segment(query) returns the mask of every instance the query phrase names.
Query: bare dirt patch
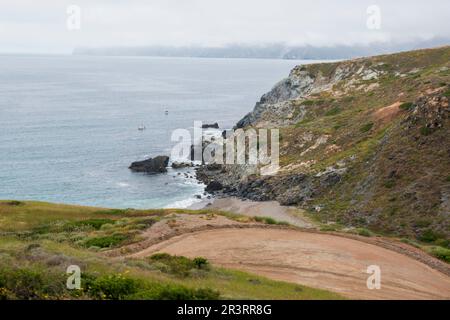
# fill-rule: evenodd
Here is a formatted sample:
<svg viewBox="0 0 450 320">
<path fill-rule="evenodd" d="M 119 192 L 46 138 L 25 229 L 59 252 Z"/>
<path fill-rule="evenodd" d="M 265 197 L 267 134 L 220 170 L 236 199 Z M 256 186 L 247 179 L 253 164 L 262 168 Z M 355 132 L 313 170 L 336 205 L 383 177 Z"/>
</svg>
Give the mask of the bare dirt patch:
<svg viewBox="0 0 450 320">
<path fill-rule="evenodd" d="M 144 257 L 157 252 L 166 252 L 170 254 L 191 257 L 202 256 L 221 266 L 243 270 L 265 276 L 269 278 L 321 288 L 340 293 L 349 298 L 364 299 L 450 299 L 450 277 L 406 255 L 368 243 L 330 234 L 325 234 L 278 228 L 250 228 L 240 229 L 235 227 L 210 230 L 203 230 L 182 234 L 162 241 L 134 254 L 135 257 Z M 370 265 L 378 265 L 381 269 L 381 282 L 382 286 L 380 290 L 369 290 L 365 284 L 369 275 L 365 272 Z"/>
<path fill-rule="evenodd" d="M 395 102 L 394 104 L 381 108 L 375 112 L 374 116 L 375 120 L 383 124 L 389 123 L 392 120 L 398 115 L 401 110 L 400 111 L 401 102 Z"/>
<path fill-rule="evenodd" d="M 217 210 L 230 212 L 251 217 L 270 217 L 278 221 L 283 221 L 295 226 L 303 228 L 313 228 L 314 226 L 312 222 L 307 219 L 302 210 L 294 207 L 281 206 L 278 202 L 274 201 L 258 202 L 247 200 L 243 200 L 236 198 L 220 198 L 214 200 L 208 208 Z"/>
</svg>

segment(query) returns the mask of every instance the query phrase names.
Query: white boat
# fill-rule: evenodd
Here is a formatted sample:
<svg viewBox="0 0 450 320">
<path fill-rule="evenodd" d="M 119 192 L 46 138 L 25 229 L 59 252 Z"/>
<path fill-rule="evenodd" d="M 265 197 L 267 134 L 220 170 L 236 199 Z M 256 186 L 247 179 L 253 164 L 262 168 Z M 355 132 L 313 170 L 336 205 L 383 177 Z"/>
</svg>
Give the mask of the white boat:
<svg viewBox="0 0 450 320">
<path fill-rule="evenodd" d="M 143 124 L 142 125 L 138 127 L 139 132 L 140 131 L 144 131 L 146 128 Z"/>
</svg>

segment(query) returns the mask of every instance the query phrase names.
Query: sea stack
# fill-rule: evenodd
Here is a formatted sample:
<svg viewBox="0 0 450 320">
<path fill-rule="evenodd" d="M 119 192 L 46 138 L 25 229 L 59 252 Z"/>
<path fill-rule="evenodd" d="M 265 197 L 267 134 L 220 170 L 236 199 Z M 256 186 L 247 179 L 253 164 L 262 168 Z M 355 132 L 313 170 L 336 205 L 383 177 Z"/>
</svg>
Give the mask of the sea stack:
<svg viewBox="0 0 450 320">
<path fill-rule="evenodd" d="M 154 158 L 150 158 L 146 160 L 134 162 L 130 165 L 129 169 L 130 169 L 135 172 L 142 172 L 152 174 L 159 173 L 163 173 L 167 172 L 167 168 L 169 161 L 169 157 L 167 156 L 158 156 Z"/>
</svg>

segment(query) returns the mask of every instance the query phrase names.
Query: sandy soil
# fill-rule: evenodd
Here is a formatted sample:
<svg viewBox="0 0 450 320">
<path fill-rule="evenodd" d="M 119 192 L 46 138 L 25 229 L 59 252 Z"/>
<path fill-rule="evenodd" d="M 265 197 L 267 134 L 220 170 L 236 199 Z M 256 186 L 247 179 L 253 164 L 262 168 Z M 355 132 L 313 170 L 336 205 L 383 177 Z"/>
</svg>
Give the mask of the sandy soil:
<svg viewBox="0 0 450 320">
<path fill-rule="evenodd" d="M 243 200 L 236 198 L 230 197 L 228 198 L 219 198 L 210 200 L 210 201 L 197 204 L 189 209 L 200 209 L 207 206 L 207 208 L 230 212 L 252 217 L 256 216 L 263 217 L 270 217 L 278 221 L 284 221 L 289 223 L 292 225 L 303 228 L 312 228 L 315 226 L 304 215 L 302 210 L 294 207 L 281 206 L 277 201 L 258 202 L 247 200 Z"/>
<path fill-rule="evenodd" d="M 208 258 L 214 264 L 247 271 L 273 279 L 302 284 L 313 287 L 326 289 L 340 293 L 349 298 L 362 299 L 450 299 L 450 277 L 408 256 L 368 243 L 334 235 L 279 228 L 250 228 L 240 229 L 238 225 L 227 227 L 224 223 L 229 221 L 220 221 L 217 229 L 208 229 L 184 233 L 161 241 L 134 253 L 133 257 L 144 257 L 157 252 L 164 252 L 191 257 L 202 256 Z M 381 269 L 381 290 L 368 290 L 366 283 L 368 276 L 366 270 L 369 265 L 378 265 Z"/>
<path fill-rule="evenodd" d="M 400 111 L 401 102 L 396 102 L 390 106 L 384 107 L 376 111 L 374 115 L 376 120 L 383 123 L 387 123 L 389 122 L 399 114 L 401 110 Z"/>
</svg>

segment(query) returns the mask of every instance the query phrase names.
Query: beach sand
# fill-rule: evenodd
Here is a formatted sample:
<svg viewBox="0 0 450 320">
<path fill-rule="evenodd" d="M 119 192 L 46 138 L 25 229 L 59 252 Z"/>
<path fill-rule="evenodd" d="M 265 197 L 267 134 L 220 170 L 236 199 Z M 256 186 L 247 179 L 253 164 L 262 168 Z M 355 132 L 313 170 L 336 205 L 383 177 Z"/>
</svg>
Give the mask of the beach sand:
<svg viewBox="0 0 450 320">
<path fill-rule="evenodd" d="M 307 218 L 303 210 L 293 207 L 281 206 L 277 201 L 257 202 L 248 200 L 244 200 L 233 197 L 229 197 L 227 198 L 217 198 L 194 204 L 188 209 L 196 210 L 206 208 L 229 212 L 254 217 L 270 217 L 280 222 L 282 221 L 298 227 L 307 228 L 313 228 L 314 226 L 313 222 Z"/>
</svg>

